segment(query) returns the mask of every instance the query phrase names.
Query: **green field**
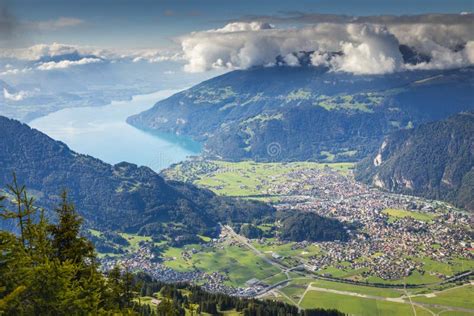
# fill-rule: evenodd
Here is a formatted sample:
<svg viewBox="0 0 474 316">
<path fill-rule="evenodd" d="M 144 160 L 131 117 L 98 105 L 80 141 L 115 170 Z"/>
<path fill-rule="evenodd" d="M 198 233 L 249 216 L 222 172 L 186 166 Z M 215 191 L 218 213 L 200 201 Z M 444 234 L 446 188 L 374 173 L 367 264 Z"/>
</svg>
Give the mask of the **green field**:
<svg viewBox="0 0 474 316">
<path fill-rule="evenodd" d="M 347 278 L 356 277 L 356 275 L 359 279 L 363 278 L 359 275 L 367 270 L 364 268 L 357 269 L 345 268 L 341 269 L 331 266 L 322 270 L 318 270 L 316 273 L 320 275 L 326 275 L 328 274 L 336 278 Z M 339 264 L 343 265 L 346 263 L 342 262 Z"/>
<path fill-rule="evenodd" d="M 389 221 L 393 221 L 397 219 L 403 218 L 410 217 L 416 220 L 427 222 L 432 221 L 435 216 L 434 214 L 417 212 L 418 211 L 410 211 L 398 209 L 393 209 L 389 208 L 384 210 L 383 213 L 389 216 Z"/>
<path fill-rule="evenodd" d="M 361 286 L 343 283 L 321 280 L 316 280 L 310 284 L 315 287 L 317 287 L 337 290 L 358 293 L 367 295 L 389 297 L 399 297 L 403 294 L 400 290 L 385 288 L 380 288 L 365 286 Z"/>
<path fill-rule="evenodd" d="M 276 242 L 276 239 L 272 238 L 268 238 L 263 242 L 254 242 L 252 243 L 255 248 L 264 253 L 269 257 L 274 253 L 284 257 L 297 257 L 306 258 L 310 256 L 318 254 L 320 251 L 319 247 L 315 245 L 311 245 L 303 248 L 293 249 L 292 248 L 295 244 L 294 242 L 280 243 Z"/>
<path fill-rule="evenodd" d="M 403 316 L 414 315 L 411 305 L 407 304 L 370 299 L 336 294 L 317 291 L 308 291 L 302 301 L 300 307 L 308 309 L 311 308 L 324 308 L 328 309 L 333 308 L 337 309 L 342 312 L 352 315 L 368 316 L 379 315 L 398 315 Z M 416 307 L 416 315 L 421 316 L 430 315 L 432 314 L 423 309 Z"/>
<path fill-rule="evenodd" d="M 229 279 L 227 284 L 235 286 L 244 286 L 246 281 L 255 278 L 262 280 L 270 277 L 280 272 L 280 270 L 276 268 L 246 249 L 235 246 L 224 246 L 217 248 L 204 248 L 197 253 L 192 255 L 191 260 L 184 260 L 181 255 L 181 249 L 177 248 L 170 248 L 164 252 L 163 257 L 176 258 L 175 260 L 165 261 L 165 265 L 179 271 L 191 271 L 197 268 L 205 272 L 220 272 L 226 275 Z"/>
<path fill-rule="evenodd" d="M 437 261 L 427 258 L 415 258 L 413 259 L 422 262 L 426 271 L 443 274 L 447 276 L 452 276 L 458 273 L 465 271 L 474 269 L 474 261 L 466 259 L 459 258 L 451 260 L 447 262 L 441 262 Z"/>
<path fill-rule="evenodd" d="M 208 188 L 217 194 L 226 196 L 274 198 L 278 196 L 268 190 L 275 184 L 283 184 L 292 181 L 290 174 L 298 170 L 319 169 L 329 167 L 343 174 L 348 174 L 353 167 L 353 163 L 326 163 L 304 162 L 280 163 L 260 163 L 249 161 L 238 162 L 210 161 L 202 162 L 199 161 L 195 162 L 186 162 L 182 164 L 175 165 L 173 168 L 163 171 L 164 176 L 169 179 L 192 182 L 197 185 Z"/>
<path fill-rule="evenodd" d="M 151 242 L 152 240 L 150 236 L 141 236 L 134 234 L 123 233 L 119 233 L 122 237 L 126 239 L 130 244 L 131 245 L 126 248 L 129 250 L 132 252 L 133 252 L 137 251 L 139 247 L 139 243 L 143 241 L 146 242 Z"/>
<path fill-rule="evenodd" d="M 292 299 L 297 302 L 303 295 L 309 284 L 315 281 L 314 279 L 308 278 L 301 278 L 297 279 L 294 279 L 286 286 L 279 290 L 285 294 Z"/>
<path fill-rule="evenodd" d="M 424 296 L 420 296 L 412 297 L 413 301 L 431 304 L 438 304 L 442 305 L 455 306 L 465 308 L 474 309 L 474 285 L 469 285 L 467 286 L 449 289 L 439 292 L 434 293 L 435 296 L 430 297 Z"/>
<path fill-rule="evenodd" d="M 276 274 L 263 280 L 266 284 L 271 285 L 278 283 L 282 281 L 287 280 L 287 276 L 282 272 L 277 274 Z"/>
<path fill-rule="evenodd" d="M 292 280 L 284 287 L 278 291 L 281 295 L 276 294 L 276 299 L 294 304 L 306 309 L 315 308 L 334 308 L 351 315 L 414 315 L 413 308 L 410 303 L 403 290 L 378 288 L 366 286 L 362 286 L 300 277 Z M 453 288 L 441 291 L 435 291 L 427 289 L 431 293 L 427 296 L 423 295 L 410 296 L 414 302 L 447 306 L 442 308 L 419 306 L 414 306 L 417 315 L 432 315 L 440 313 L 440 315 L 468 315 L 469 313 L 451 310 L 456 307 L 470 309 L 474 309 L 474 305 L 472 301 L 473 285 L 468 285 L 461 287 Z M 389 301 L 382 298 L 403 299 L 403 302 Z M 326 292 L 324 289 L 341 291 L 347 293 L 338 293 Z M 310 285 L 324 290 L 318 290 L 308 288 L 309 284 Z M 275 296 L 269 296 L 268 299 L 275 299 Z M 356 296 L 358 295 L 367 295 L 368 297 Z M 289 302 L 285 295 L 291 299 Z M 382 297 L 377 300 L 376 297 Z"/>
</svg>

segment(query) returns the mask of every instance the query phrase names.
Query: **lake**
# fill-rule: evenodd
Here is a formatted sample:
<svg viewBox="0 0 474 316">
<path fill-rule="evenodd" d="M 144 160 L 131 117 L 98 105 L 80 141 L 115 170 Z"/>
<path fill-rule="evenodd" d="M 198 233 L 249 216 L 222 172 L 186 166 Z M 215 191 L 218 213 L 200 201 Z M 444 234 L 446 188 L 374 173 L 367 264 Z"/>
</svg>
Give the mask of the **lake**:
<svg viewBox="0 0 474 316">
<path fill-rule="evenodd" d="M 158 101 L 178 92 L 177 90 L 165 90 L 150 94 L 135 96 L 129 101 L 115 101 L 108 105 L 99 107 L 85 107 L 64 109 L 34 120 L 28 125 L 43 132 L 54 139 L 62 141 L 75 151 L 84 154 L 90 155 L 109 163 L 114 164 L 125 161 L 139 165 L 147 166 L 158 172 L 174 163 L 184 160 L 189 156 L 200 154 L 201 145 L 187 137 L 166 133 L 149 133 L 135 128 L 126 123 L 126 118 L 132 115 L 148 109 Z"/>
</svg>

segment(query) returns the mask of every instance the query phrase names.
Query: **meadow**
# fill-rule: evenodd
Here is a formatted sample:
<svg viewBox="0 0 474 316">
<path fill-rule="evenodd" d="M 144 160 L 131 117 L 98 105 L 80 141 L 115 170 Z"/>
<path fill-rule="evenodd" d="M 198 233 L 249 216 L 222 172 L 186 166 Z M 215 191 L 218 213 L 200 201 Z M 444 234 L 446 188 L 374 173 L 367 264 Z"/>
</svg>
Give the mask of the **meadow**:
<svg viewBox="0 0 474 316">
<path fill-rule="evenodd" d="M 389 208 L 384 210 L 383 213 L 389 216 L 389 221 L 393 221 L 397 219 L 403 218 L 410 217 L 416 220 L 427 222 L 432 221 L 435 216 L 435 214 L 423 213 L 415 211 L 411 211 L 398 209 L 393 209 Z"/>
<path fill-rule="evenodd" d="M 382 315 L 405 316 L 409 315 L 428 316 L 433 314 L 428 311 L 419 307 L 415 307 L 416 311 L 416 315 L 413 311 L 411 304 L 400 303 L 378 300 L 336 294 L 317 291 L 308 291 L 305 295 L 300 305 L 303 308 L 335 308 L 345 313 L 363 316 Z"/>
<path fill-rule="evenodd" d="M 291 179 L 288 174 L 299 170 L 331 168 L 345 175 L 349 174 L 353 167 L 353 163 L 327 163 L 305 162 L 277 163 L 259 163 L 251 161 L 235 162 L 229 162 L 212 160 L 204 162 L 188 162 L 183 164 L 179 164 L 169 169 L 162 171 L 164 176 L 175 180 L 190 181 L 199 186 L 207 188 L 220 195 L 240 197 L 259 198 L 278 198 L 269 191 L 271 185 L 288 183 Z"/>
<path fill-rule="evenodd" d="M 281 271 L 260 258 L 250 251 L 237 246 L 231 246 L 227 245 L 222 247 L 204 248 L 200 249 L 197 253 L 193 254 L 191 259 L 187 260 L 181 256 L 182 248 L 169 248 L 162 254 L 165 259 L 165 265 L 178 271 L 191 271 L 197 268 L 202 271 L 211 273 L 218 271 L 226 275 L 228 278 L 227 284 L 234 286 L 244 286 L 247 281 L 253 278 L 261 280 L 268 278 L 280 272 Z M 193 248 L 198 249 L 197 246 L 188 245 L 189 249 Z"/>
<path fill-rule="evenodd" d="M 412 297 L 413 301 L 431 304 L 436 304 L 453 306 L 472 309 L 474 310 L 474 287 L 472 284 L 465 286 L 448 289 L 442 291 L 430 293 L 431 294 Z"/>
</svg>

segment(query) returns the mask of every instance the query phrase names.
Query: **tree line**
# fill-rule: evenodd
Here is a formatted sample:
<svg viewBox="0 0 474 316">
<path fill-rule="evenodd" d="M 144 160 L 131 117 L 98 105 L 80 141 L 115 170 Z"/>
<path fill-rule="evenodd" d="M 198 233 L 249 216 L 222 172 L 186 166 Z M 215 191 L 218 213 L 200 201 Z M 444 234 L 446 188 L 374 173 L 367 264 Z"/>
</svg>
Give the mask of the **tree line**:
<svg viewBox="0 0 474 316">
<path fill-rule="evenodd" d="M 157 293 L 159 294 L 160 303 L 156 309 L 142 304 L 142 309 L 145 315 L 168 316 L 197 315 L 205 314 L 216 315 L 223 315 L 229 311 L 234 311 L 239 313 L 244 316 L 262 316 L 266 315 L 285 316 L 340 316 L 344 314 L 336 310 L 314 309 L 300 310 L 295 306 L 281 302 L 275 301 L 236 297 L 231 296 L 220 293 L 211 293 L 203 290 L 202 288 L 184 283 L 169 284 L 151 279 L 148 275 L 137 275 L 141 285 L 140 292 L 142 296 L 151 296 Z"/>
</svg>

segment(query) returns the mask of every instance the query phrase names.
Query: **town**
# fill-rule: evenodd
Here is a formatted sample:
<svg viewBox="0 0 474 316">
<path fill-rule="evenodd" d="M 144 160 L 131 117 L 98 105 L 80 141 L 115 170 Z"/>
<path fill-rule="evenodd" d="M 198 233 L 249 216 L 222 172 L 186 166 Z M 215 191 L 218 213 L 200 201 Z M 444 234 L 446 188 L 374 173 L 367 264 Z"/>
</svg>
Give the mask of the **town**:
<svg viewBox="0 0 474 316">
<path fill-rule="evenodd" d="M 203 271 L 196 268 L 189 271 L 176 271 L 168 266 L 168 262 L 178 259 L 191 263 L 202 250 L 211 251 L 227 245 L 237 246 L 264 259 L 268 266 L 274 266 L 286 274 L 290 271 L 304 270 L 303 275 L 311 277 L 342 278 L 330 272 L 336 270 L 355 271 L 344 279 L 357 282 L 403 284 L 405 279 L 415 274 L 422 276 L 418 284 L 429 283 L 433 280 L 441 282 L 461 273 L 472 270 L 472 228 L 468 214 L 461 211 L 446 203 L 410 196 L 388 193 L 355 181 L 351 174 L 327 166 L 322 168 L 295 168 L 284 174 L 286 181 L 270 176 L 253 184 L 266 196 L 278 197 L 271 202 L 277 210 L 285 212 L 292 211 L 314 212 L 322 216 L 335 218 L 346 224 L 351 237 L 349 241 L 291 243 L 291 250 L 297 250 L 290 260 L 279 254 L 277 249 L 288 242 L 274 238 L 265 238 L 249 240 L 223 226 L 220 238 L 204 242 L 199 249 L 181 248 L 180 258 L 161 256 L 152 252 L 150 243 L 142 243 L 138 252 L 119 257 L 106 257 L 102 259 L 102 267 L 107 270 L 117 263 L 135 270 L 142 270 L 165 282 L 188 282 L 201 285 L 209 291 L 249 297 L 259 295 L 274 284 L 253 278 L 238 286 L 229 285 L 229 278 L 224 272 L 210 269 Z M 228 172 L 225 168 L 206 168 L 206 176 Z M 432 261 L 453 269 L 433 269 L 427 265 Z M 210 188 L 217 192 L 223 189 L 223 184 Z M 260 252 L 258 247 L 265 247 L 276 251 Z M 317 253 L 306 250 L 318 248 Z M 297 253 L 307 253 L 303 257 Z"/>
</svg>

